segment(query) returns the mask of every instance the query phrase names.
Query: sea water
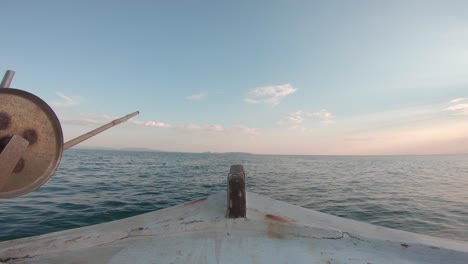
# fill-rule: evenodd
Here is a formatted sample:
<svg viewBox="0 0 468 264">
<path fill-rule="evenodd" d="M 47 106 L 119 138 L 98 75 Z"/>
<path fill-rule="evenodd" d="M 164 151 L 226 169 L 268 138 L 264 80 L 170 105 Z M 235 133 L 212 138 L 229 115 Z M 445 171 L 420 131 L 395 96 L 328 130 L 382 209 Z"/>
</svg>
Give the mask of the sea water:
<svg viewBox="0 0 468 264">
<path fill-rule="evenodd" d="M 172 153 L 158 152 L 72 149 L 65 152 L 58 171 L 45 185 L 33 192 L 21 197 L 0 200 L 0 241 L 42 234 L 111 221 L 169 207 L 222 191 L 226 189 L 226 180 L 230 165 L 242 163 L 247 175 L 247 190 L 273 198 L 322 212 L 382 226 L 428 235 L 468 241 L 468 155 L 430 156 L 309 156 L 257 155 L 238 153 L 215 154 L 209 153 Z"/>
</svg>

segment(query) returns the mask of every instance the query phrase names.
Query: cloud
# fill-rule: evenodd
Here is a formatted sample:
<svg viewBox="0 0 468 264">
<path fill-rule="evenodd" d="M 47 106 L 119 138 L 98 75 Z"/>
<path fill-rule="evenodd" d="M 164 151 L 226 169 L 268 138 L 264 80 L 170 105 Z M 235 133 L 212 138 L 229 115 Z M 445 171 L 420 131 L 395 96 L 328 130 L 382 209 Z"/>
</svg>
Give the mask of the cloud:
<svg viewBox="0 0 468 264">
<path fill-rule="evenodd" d="M 292 113 L 287 117 L 286 118 L 287 121 L 291 123 L 298 124 L 299 124 L 303 123 L 304 119 L 305 118 L 301 115 L 305 114 L 301 111 L 297 111 L 293 113 Z"/>
<path fill-rule="evenodd" d="M 60 118 L 60 120 L 61 124 L 65 124 L 83 126 L 95 126 L 93 127 L 104 125 L 102 124 L 108 123 L 112 120 L 119 118 L 120 117 L 105 115 L 106 114 L 96 115 L 81 114 L 81 116 L 80 117 L 72 118 Z"/>
<path fill-rule="evenodd" d="M 317 112 L 307 113 L 306 114 L 311 117 L 315 117 L 319 118 L 322 122 L 327 123 L 333 123 L 336 121 L 334 120 L 335 116 L 333 114 L 325 109 L 323 109 Z"/>
<path fill-rule="evenodd" d="M 116 116 L 112 116 L 104 114 L 101 114 L 99 117 L 105 120 L 114 120 L 119 118 L 121 117 Z"/>
<path fill-rule="evenodd" d="M 451 106 L 445 109 L 449 111 L 455 112 L 455 115 L 468 115 L 468 104 L 458 104 Z"/>
<path fill-rule="evenodd" d="M 460 102 L 464 101 L 466 99 L 464 98 L 456 98 L 452 100 L 449 102 L 453 105 L 445 109 L 445 110 L 453 112 L 454 112 L 455 115 L 467 115 L 468 117 L 468 104 L 464 103 L 461 103 Z M 458 104 L 456 103 L 460 103 Z"/>
<path fill-rule="evenodd" d="M 77 119 L 62 119 L 60 120 L 61 124 L 75 125 L 84 126 L 93 126 L 102 125 L 104 122 L 94 119 L 86 118 L 79 118 Z"/>
<path fill-rule="evenodd" d="M 141 126 L 150 127 L 167 128 L 171 128 L 172 126 L 166 123 L 155 121 L 144 121 L 130 120 L 130 122 L 136 125 Z"/>
<path fill-rule="evenodd" d="M 189 125 L 182 126 L 182 129 L 190 131 L 199 131 L 218 132 L 222 132 L 225 130 L 223 126 L 221 125 L 216 124 L 212 125 L 207 125 L 191 124 L 187 124 Z"/>
<path fill-rule="evenodd" d="M 335 123 L 335 119 L 334 121 L 335 116 L 330 112 L 325 109 L 323 109 L 317 112 L 307 112 L 299 110 L 295 112 L 290 113 L 289 115 L 278 122 L 278 124 L 282 125 L 283 124 L 293 124 L 293 126 L 289 129 L 295 130 L 302 127 L 297 125 L 302 124 L 303 124 L 306 119 L 308 118 L 312 118 L 319 119 L 321 122 L 329 124 L 331 123 Z"/>
<path fill-rule="evenodd" d="M 450 103 L 457 103 L 462 101 L 466 99 L 464 98 L 457 98 L 452 100 L 451 99 Z"/>
<path fill-rule="evenodd" d="M 257 128 L 254 128 L 243 125 L 238 125 L 233 127 L 238 130 L 247 135 L 251 136 L 255 136 L 259 135 L 259 132 Z"/>
<path fill-rule="evenodd" d="M 69 107 L 78 105 L 78 102 L 70 97 L 60 92 L 56 92 L 56 95 L 62 99 L 61 101 L 56 101 L 51 103 L 53 106 L 58 107 Z"/>
<path fill-rule="evenodd" d="M 447 108 L 447 110 L 454 111 L 460 110 L 468 108 L 468 104 L 458 104 Z"/>
<path fill-rule="evenodd" d="M 185 97 L 185 99 L 193 101 L 197 101 L 202 99 L 207 95 L 203 93 L 198 93 L 200 94 L 195 94 Z"/>
<path fill-rule="evenodd" d="M 290 127 L 289 126 L 288 130 L 293 130 L 302 132 L 306 132 L 307 130 L 308 129 L 302 126 L 299 126 L 295 125 Z"/>
<path fill-rule="evenodd" d="M 228 135 L 231 133 L 238 133 L 240 132 L 251 137 L 259 135 L 258 129 L 256 128 L 249 127 L 244 125 L 238 125 L 226 127 L 223 126 L 218 124 L 205 125 L 195 124 L 189 124 L 184 126 L 178 127 L 180 129 L 191 132 L 205 132 L 224 133 Z"/>
<path fill-rule="evenodd" d="M 245 98 L 244 101 L 244 102 L 253 104 L 257 104 L 262 103 L 258 100 L 257 100 L 249 98 Z"/>
<path fill-rule="evenodd" d="M 84 114 L 81 115 L 85 117 L 73 118 L 61 118 L 61 123 L 64 124 L 74 125 L 87 126 L 99 126 L 109 122 L 116 119 L 120 117 L 103 114 L 97 115 L 92 115 L 89 117 Z M 143 121 L 130 119 L 126 122 L 134 125 L 148 127 L 167 128 L 171 128 L 171 125 L 163 122 L 155 121 Z"/>
<path fill-rule="evenodd" d="M 126 123 L 141 127 L 161 129 L 169 129 L 173 131 L 183 131 L 191 133 L 212 135 L 212 133 L 221 134 L 228 136 L 233 133 L 238 134 L 242 133 L 251 137 L 259 135 L 258 129 L 250 127 L 244 125 L 224 126 L 220 124 L 199 124 L 193 123 L 182 125 L 172 125 L 168 123 L 157 121 L 148 121 L 129 119 Z M 61 124 L 97 127 L 109 122 L 119 117 L 109 116 L 111 115 L 100 114 L 89 117 L 61 119 Z"/>
<path fill-rule="evenodd" d="M 274 105 L 278 105 L 282 99 L 284 97 L 297 91 L 298 89 L 289 84 L 285 84 L 281 85 L 260 87 L 254 89 L 249 92 L 247 97 L 244 100 L 244 102 L 254 104 L 265 103 Z"/>
</svg>

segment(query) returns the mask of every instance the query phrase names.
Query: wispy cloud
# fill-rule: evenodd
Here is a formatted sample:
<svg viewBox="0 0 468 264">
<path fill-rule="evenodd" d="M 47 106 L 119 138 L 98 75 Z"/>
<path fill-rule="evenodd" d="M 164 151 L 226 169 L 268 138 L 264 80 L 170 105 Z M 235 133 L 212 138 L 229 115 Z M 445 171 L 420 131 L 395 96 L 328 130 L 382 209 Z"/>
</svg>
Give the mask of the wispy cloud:
<svg viewBox="0 0 468 264">
<path fill-rule="evenodd" d="M 290 84 L 285 84 L 281 85 L 260 87 L 254 89 L 249 92 L 247 97 L 244 100 L 244 102 L 254 104 L 265 103 L 274 105 L 278 105 L 284 97 L 297 91 L 298 89 L 294 87 Z"/>
<path fill-rule="evenodd" d="M 92 126 L 94 127 L 102 125 L 118 118 L 118 117 L 114 116 L 110 116 L 105 114 L 93 115 L 86 114 L 82 113 L 79 117 L 75 117 L 67 118 L 61 117 L 59 121 L 63 124 L 73 125 L 84 126 Z"/>
<path fill-rule="evenodd" d="M 321 111 L 315 112 L 306 113 L 307 116 L 311 117 L 315 117 L 319 118 L 322 122 L 327 123 L 334 123 L 335 121 L 335 116 L 330 112 L 325 109 L 322 109 Z"/>
<path fill-rule="evenodd" d="M 94 127 L 103 125 L 104 124 L 108 123 L 120 117 L 118 116 L 112 116 L 104 114 L 92 115 L 84 114 L 80 114 L 80 116 L 75 118 L 60 118 L 60 123 L 65 124 L 83 126 L 94 126 Z M 136 122 L 139 122 L 132 119 L 131 119 L 127 122 L 131 123 Z"/>
<path fill-rule="evenodd" d="M 118 116 L 106 115 L 108 114 L 92 115 L 82 114 L 82 116 L 77 118 L 61 118 L 61 123 L 64 124 L 74 125 L 87 126 L 97 126 L 102 125 L 118 118 Z M 138 126 L 148 127 L 167 128 L 171 128 L 171 125 L 163 122 L 155 121 L 144 121 L 131 119 L 126 122 Z"/>
<path fill-rule="evenodd" d="M 75 125 L 82 126 L 94 126 L 101 125 L 105 122 L 103 122 L 99 120 L 88 118 L 78 118 L 74 119 L 62 119 L 60 120 L 61 124 Z"/>
<path fill-rule="evenodd" d="M 243 134 L 252 137 L 259 135 L 259 132 L 257 128 L 250 127 L 243 125 L 224 126 L 220 124 L 198 124 L 194 123 L 175 125 L 159 121 L 152 121 L 136 120 L 132 118 L 126 122 L 134 126 L 158 129 L 171 129 L 171 130 L 184 132 L 209 135 L 213 133 L 220 134 L 227 136 L 234 134 Z M 117 117 L 104 114 L 89 116 L 83 114 L 82 117 L 76 118 L 61 119 L 61 124 L 97 127 L 117 118 Z"/>
<path fill-rule="evenodd" d="M 67 96 L 61 92 L 56 92 L 56 95 L 62 100 L 60 101 L 55 101 L 51 103 L 53 106 L 58 107 L 69 107 L 78 105 L 78 102 L 74 99 L 70 98 L 72 97 Z"/>
<path fill-rule="evenodd" d="M 330 124 L 331 123 L 335 123 L 335 116 L 330 112 L 325 109 L 315 112 L 307 112 L 300 110 L 291 113 L 287 116 L 278 122 L 278 124 L 282 125 L 283 124 L 292 124 L 291 128 L 289 129 L 295 130 L 300 129 L 301 131 L 303 127 L 297 125 L 305 123 L 304 122 L 304 121 L 310 118 L 314 118 L 319 120 L 324 123 Z"/>
<path fill-rule="evenodd" d="M 456 98 L 450 101 L 452 103 L 458 103 L 465 100 L 465 98 Z"/>
<path fill-rule="evenodd" d="M 170 128 L 173 127 L 169 124 L 163 122 L 153 121 L 146 121 L 130 120 L 130 122 L 136 125 L 141 126 L 149 127 L 166 128 Z"/>
<path fill-rule="evenodd" d="M 303 115 L 304 113 L 304 112 L 299 110 L 299 111 L 294 112 L 289 114 L 290 115 L 286 117 L 286 120 L 291 123 L 298 124 L 299 124 L 303 123 L 304 119 Z"/>
<path fill-rule="evenodd" d="M 454 112 L 454 114 L 459 115 L 468 115 L 468 104 L 457 104 L 452 106 L 451 106 L 446 109 L 447 110 Z"/>
<path fill-rule="evenodd" d="M 190 131 L 205 131 L 218 132 L 222 132 L 226 129 L 221 125 L 215 124 L 211 125 L 207 125 L 191 124 L 187 124 L 189 125 L 182 126 L 182 129 Z"/>
<path fill-rule="evenodd" d="M 202 99 L 207 96 L 206 95 L 205 93 L 198 93 L 200 94 L 195 94 L 185 97 L 185 99 L 193 101 L 197 101 Z"/>
<path fill-rule="evenodd" d="M 245 98 L 244 101 L 244 102 L 248 103 L 255 104 L 261 103 L 261 101 L 249 98 Z"/>
<path fill-rule="evenodd" d="M 230 135 L 234 133 L 238 134 L 239 132 L 248 136 L 253 137 L 259 135 L 259 132 L 257 128 L 249 127 L 244 125 L 240 125 L 228 126 L 226 127 L 219 124 L 204 125 L 196 124 L 189 124 L 187 125 L 182 126 L 178 127 L 175 127 L 185 131 L 194 132 L 201 132 L 218 133 L 222 133 L 226 135 Z"/>
<path fill-rule="evenodd" d="M 445 109 L 452 112 L 456 115 L 467 115 L 468 117 L 468 104 L 465 103 L 457 104 L 465 100 L 465 98 L 457 98 L 452 100 L 451 99 L 452 106 L 451 106 Z"/>
<path fill-rule="evenodd" d="M 240 130 L 243 133 L 250 136 L 255 136 L 259 135 L 259 132 L 257 128 L 254 128 L 243 125 L 236 125 L 238 126 L 234 126 L 234 129 Z"/>
<path fill-rule="evenodd" d="M 306 132 L 308 129 L 303 126 L 295 125 L 292 126 L 287 129 L 290 130 L 298 131 L 302 132 Z"/>
<path fill-rule="evenodd" d="M 462 110 L 468 108 L 468 104 L 458 104 L 447 108 L 447 110 L 453 111 Z"/>
</svg>

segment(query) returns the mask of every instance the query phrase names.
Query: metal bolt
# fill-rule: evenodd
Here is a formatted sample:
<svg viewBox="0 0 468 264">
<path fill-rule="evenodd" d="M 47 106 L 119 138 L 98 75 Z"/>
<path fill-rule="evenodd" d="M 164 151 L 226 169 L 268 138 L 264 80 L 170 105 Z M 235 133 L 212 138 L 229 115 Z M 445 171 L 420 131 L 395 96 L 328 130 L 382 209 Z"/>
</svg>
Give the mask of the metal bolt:
<svg viewBox="0 0 468 264">
<path fill-rule="evenodd" d="M 27 140 L 31 146 L 33 144 L 37 141 L 38 137 L 36 131 L 33 129 L 27 129 L 23 134 L 23 138 Z"/>
</svg>

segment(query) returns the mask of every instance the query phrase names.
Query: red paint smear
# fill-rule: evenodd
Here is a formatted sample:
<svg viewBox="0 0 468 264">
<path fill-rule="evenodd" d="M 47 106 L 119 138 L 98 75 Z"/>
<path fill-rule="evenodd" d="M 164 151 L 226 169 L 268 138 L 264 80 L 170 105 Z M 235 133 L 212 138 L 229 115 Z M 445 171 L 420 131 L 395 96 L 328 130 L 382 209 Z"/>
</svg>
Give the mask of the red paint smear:
<svg viewBox="0 0 468 264">
<path fill-rule="evenodd" d="M 289 222 L 289 220 L 285 218 L 279 216 L 268 214 L 266 214 L 265 217 L 266 218 L 270 220 L 276 221 L 279 222 L 285 223 Z"/>
<path fill-rule="evenodd" d="M 402 243 L 401 242 L 401 246 L 405 248 L 408 248 L 410 246 L 408 244 Z"/>
<path fill-rule="evenodd" d="M 207 199 L 206 197 L 204 198 L 203 198 L 189 202 L 183 205 L 192 205 L 203 201 Z"/>
</svg>

